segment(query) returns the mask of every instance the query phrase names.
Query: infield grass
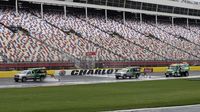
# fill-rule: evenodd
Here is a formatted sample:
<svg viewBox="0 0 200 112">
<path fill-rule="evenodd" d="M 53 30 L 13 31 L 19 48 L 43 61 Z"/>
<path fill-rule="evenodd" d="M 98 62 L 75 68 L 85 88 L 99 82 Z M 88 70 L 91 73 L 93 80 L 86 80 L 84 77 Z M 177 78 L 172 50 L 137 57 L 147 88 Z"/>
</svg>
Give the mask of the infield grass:
<svg viewBox="0 0 200 112">
<path fill-rule="evenodd" d="M 155 81 L 133 82 L 117 83 L 103 84 L 81 85 L 68 86 L 52 87 L 39 87 L 31 88 L 9 89 L 0 89 L 0 112 L 92 112 L 113 110 L 124 109 L 144 108 L 151 107 L 176 106 L 181 105 L 196 104 L 200 104 L 200 80 L 189 80 L 183 79 L 181 80 L 173 80 Z"/>
</svg>

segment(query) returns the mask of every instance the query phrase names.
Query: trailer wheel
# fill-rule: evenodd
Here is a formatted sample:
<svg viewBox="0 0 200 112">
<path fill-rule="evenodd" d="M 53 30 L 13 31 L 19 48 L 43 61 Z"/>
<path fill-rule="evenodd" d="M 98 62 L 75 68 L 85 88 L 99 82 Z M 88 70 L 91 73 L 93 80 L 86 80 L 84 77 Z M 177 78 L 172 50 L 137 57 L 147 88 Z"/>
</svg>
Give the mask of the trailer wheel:
<svg viewBox="0 0 200 112">
<path fill-rule="evenodd" d="M 141 74 L 136 74 L 136 79 L 138 79 L 140 75 Z"/>
<path fill-rule="evenodd" d="M 44 76 L 41 76 L 40 78 L 40 82 L 44 81 Z"/>
<path fill-rule="evenodd" d="M 178 74 L 176 73 L 174 73 L 174 77 L 178 77 Z"/>
<path fill-rule="evenodd" d="M 184 77 L 185 75 L 185 73 L 180 72 L 179 75 L 180 73 L 180 77 Z"/>
<path fill-rule="evenodd" d="M 36 82 L 37 80 L 37 78 L 34 78 L 33 81 Z"/>
</svg>

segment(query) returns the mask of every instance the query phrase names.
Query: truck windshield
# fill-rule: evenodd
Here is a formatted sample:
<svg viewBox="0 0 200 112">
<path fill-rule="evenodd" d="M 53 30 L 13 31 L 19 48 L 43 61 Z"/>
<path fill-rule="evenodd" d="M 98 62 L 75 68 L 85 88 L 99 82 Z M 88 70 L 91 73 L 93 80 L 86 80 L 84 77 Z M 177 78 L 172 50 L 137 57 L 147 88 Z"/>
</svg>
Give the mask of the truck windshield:
<svg viewBox="0 0 200 112">
<path fill-rule="evenodd" d="M 169 69 L 176 70 L 177 68 L 177 66 L 170 66 Z"/>
<path fill-rule="evenodd" d="M 189 65 L 186 64 L 182 65 L 182 67 L 189 67 L 187 66 Z"/>
<path fill-rule="evenodd" d="M 141 70 L 139 68 L 135 68 L 134 67 L 133 72 L 137 72 Z"/>
<path fill-rule="evenodd" d="M 22 74 L 28 74 L 32 72 L 29 70 L 25 70 L 20 73 Z"/>
</svg>

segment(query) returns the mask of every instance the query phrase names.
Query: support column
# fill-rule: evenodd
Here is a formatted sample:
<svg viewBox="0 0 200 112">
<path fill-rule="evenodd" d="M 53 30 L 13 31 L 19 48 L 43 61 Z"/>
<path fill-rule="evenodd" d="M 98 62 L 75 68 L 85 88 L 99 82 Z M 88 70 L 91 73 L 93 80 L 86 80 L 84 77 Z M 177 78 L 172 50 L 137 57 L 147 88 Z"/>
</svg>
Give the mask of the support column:
<svg viewBox="0 0 200 112">
<path fill-rule="evenodd" d="M 66 6 L 64 6 L 64 18 L 66 18 Z"/>
<path fill-rule="evenodd" d="M 123 22 L 125 25 L 126 21 L 126 12 L 124 10 L 123 15 Z M 126 8 L 126 0 L 124 0 L 124 8 Z"/>
<path fill-rule="evenodd" d="M 189 27 L 189 18 L 187 18 L 187 27 Z M 189 8 L 187 11 L 187 15 L 189 15 Z"/>
<path fill-rule="evenodd" d="M 140 21 L 142 24 L 142 13 L 140 13 Z M 143 4 L 144 3 L 141 3 L 140 10 L 142 10 Z"/>
<path fill-rule="evenodd" d="M 15 1 L 16 14 L 18 16 L 19 15 L 18 8 L 18 0 Z"/>
<path fill-rule="evenodd" d="M 106 8 L 105 11 L 105 20 L 107 24 L 108 18 L 108 12 Z M 107 7 L 108 0 L 106 0 L 105 6 L 106 5 Z"/>
<path fill-rule="evenodd" d="M 85 8 L 85 12 L 86 16 L 85 14 L 86 18 L 86 21 L 88 21 L 88 10 L 86 6 Z"/>
<path fill-rule="evenodd" d="M 156 14 L 156 26 L 158 23 L 158 16 Z"/>
<path fill-rule="evenodd" d="M 44 18 L 43 9 L 43 3 L 41 3 L 41 18 L 43 19 Z"/>
<path fill-rule="evenodd" d="M 126 21 L 126 16 L 124 11 L 123 13 L 123 21 L 124 25 Z"/>
<path fill-rule="evenodd" d="M 156 13 L 156 26 L 158 23 L 158 15 Z M 158 3 L 156 6 L 156 12 L 158 12 Z"/>
<path fill-rule="evenodd" d="M 174 26 L 174 17 L 172 17 L 172 26 Z M 175 7 L 173 7 L 172 12 L 174 15 L 174 11 Z"/>
<path fill-rule="evenodd" d="M 133 13 L 135 14 L 135 18 L 138 19 L 138 17 L 137 13 Z"/>
<path fill-rule="evenodd" d="M 107 9 L 105 9 L 105 21 L 107 22 L 108 17 L 107 16 Z"/>
<path fill-rule="evenodd" d="M 87 23 L 88 21 L 88 8 L 86 6 L 85 8 L 86 20 Z M 86 0 L 86 4 L 88 4 L 88 0 Z"/>
</svg>

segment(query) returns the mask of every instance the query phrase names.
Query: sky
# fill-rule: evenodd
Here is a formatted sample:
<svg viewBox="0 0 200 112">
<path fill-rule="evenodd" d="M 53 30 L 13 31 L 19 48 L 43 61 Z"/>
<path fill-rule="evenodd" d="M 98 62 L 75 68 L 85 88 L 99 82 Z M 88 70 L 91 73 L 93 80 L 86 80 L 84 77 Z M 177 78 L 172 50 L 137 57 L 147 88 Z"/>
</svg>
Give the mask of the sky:
<svg viewBox="0 0 200 112">
<path fill-rule="evenodd" d="M 196 1 L 200 2 L 200 0 L 193 0 L 191 1 Z"/>
</svg>

